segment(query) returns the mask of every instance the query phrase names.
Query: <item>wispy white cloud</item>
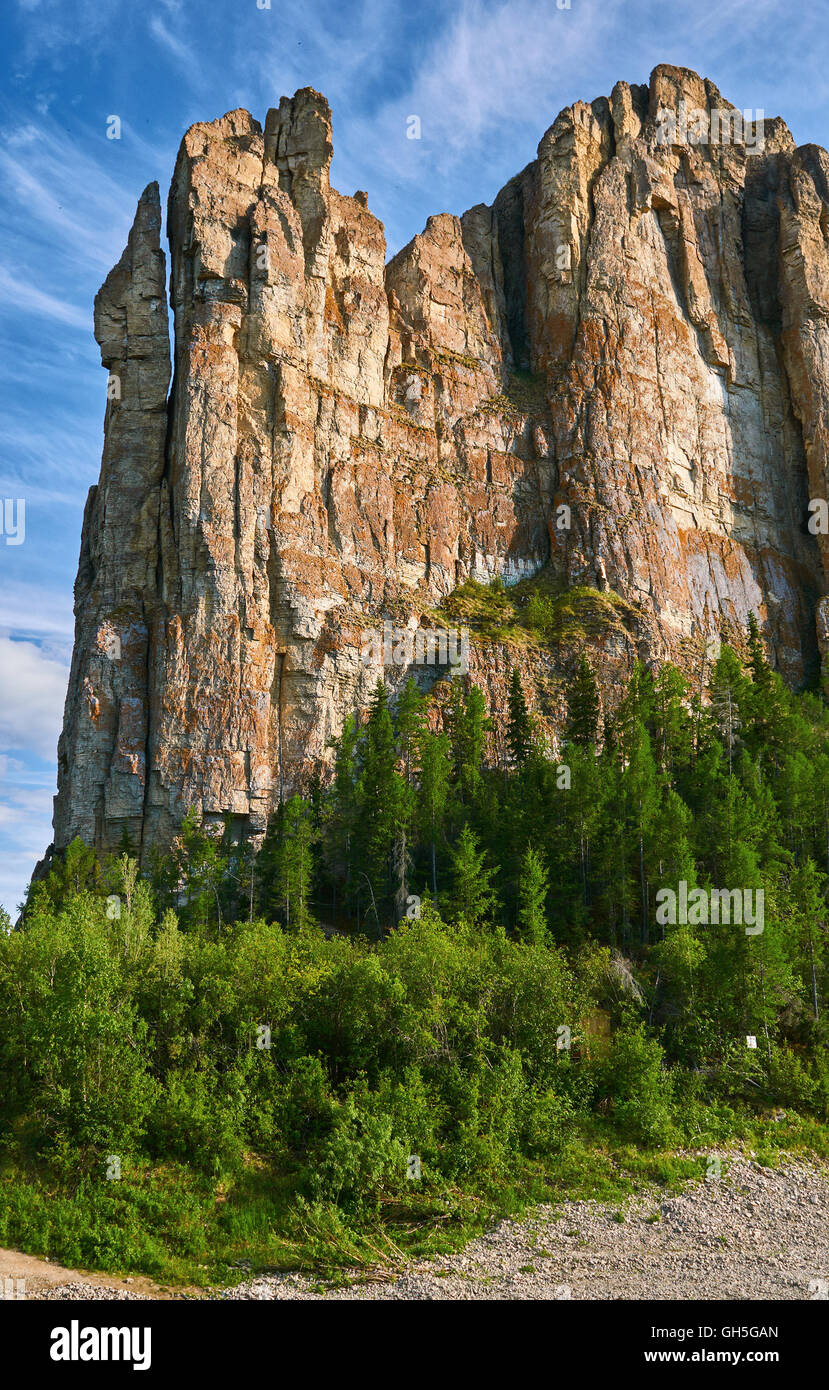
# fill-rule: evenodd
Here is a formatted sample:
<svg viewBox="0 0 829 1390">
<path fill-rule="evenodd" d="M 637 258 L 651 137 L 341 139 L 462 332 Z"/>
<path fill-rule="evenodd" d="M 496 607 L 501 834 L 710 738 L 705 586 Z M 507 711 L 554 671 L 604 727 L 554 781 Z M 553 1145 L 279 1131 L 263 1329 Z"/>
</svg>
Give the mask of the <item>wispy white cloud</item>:
<svg viewBox="0 0 829 1390">
<path fill-rule="evenodd" d="M 387 109 L 398 118 L 410 113 L 421 116 L 423 136 L 441 166 L 451 165 L 474 151 L 492 130 L 530 121 L 541 133 L 556 115 L 560 104 L 561 81 L 586 54 L 600 44 L 614 12 L 614 6 L 592 0 L 576 0 L 577 10 L 560 10 L 546 0 L 500 0 L 496 5 L 479 0 L 462 0 L 445 31 L 436 35 L 407 92 Z"/>
<path fill-rule="evenodd" d="M 27 830 L 25 823 L 34 817 L 40 822 L 53 792 L 53 778 L 52 773 L 35 777 L 29 775 L 29 785 L 7 785 L 0 800 L 0 828 L 16 827 L 17 833 L 16 838 L 28 843 L 33 853 L 42 853 L 49 841 L 43 841 L 39 825 L 37 831 Z M 11 769 L 11 775 L 16 778 L 20 775 Z"/>
<path fill-rule="evenodd" d="M 29 749 L 42 758 L 53 759 L 61 724 L 68 677 L 68 667 L 43 651 L 38 644 L 28 641 L 16 641 L 0 634 L 0 747 L 4 752 Z"/>
<path fill-rule="evenodd" d="M 106 40 L 112 24 L 123 26 L 131 8 L 126 0 L 108 0 L 108 4 L 101 4 L 99 0 L 73 0 L 72 5 L 66 5 L 63 0 L 17 0 L 17 6 L 26 19 L 23 44 L 17 60 L 22 69 L 46 62 L 58 68 L 66 61 L 67 55 L 82 47 L 90 60 Z"/>
<path fill-rule="evenodd" d="M 12 273 L 5 267 L 0 266 L 0 292 L 6 303 L 12 303 L 29 314 L 34 314 L 51 319 L 64 325 L 82 331 L 89 332 L 91 327 L 91 313 L 41 290 L 27 281 Z"/>
<path fill-rule="evenodd" d="M 15 472 L 8 464 L 0 469 L 0 483 L 15 485 L 25 483 L 31 490 L 25 495 L 38 496 L 45 501 L 65 502 L 68 498 L 78 501 L 78 486 L 97 477 L 100 457 L 101 425 L 104 411 L 103 398 L 99 417 L 74 415 L 79 428 L 73 437 L 67 437 L 65 421 L 51 418 L 50 407 L 57 414 L 56 403 L 51 395 L 47 378 L 41 398 L 47 417 L 43 420 L 11 416 L 0 425 L 1 458 L 7 461 L 14 458 L 23 466 Z"/>
<path fill-rule="evenodd" d="M 4 240 L 16 233 L 20 236 L 18 250 L 29 249 L 28 264 L 42 277 L 69 259 L 94 277 L 109 270 L 123 249 L 141 188 L 128 189 L 122 176 L 124 163 L 119 159 L 119 141 L 107 141 L 103 122 L 98 140 L 89 130 L 70 135 L 50 116 L 37 123 L 30 121 L 20 126 L 5 122 L 0 147 L 0 172 L 5 182 L 11 221 L 4 234 Z"/>
<path fill-rule="evenodd" d="M 194 70 L 192 45 L 174 34 L 159 16 L 155 15 L 150 19 L 149 30 L 154 39 L 173 57 L 180 66 L 186 76 L 192 76 Z"/>
<path fill-rule="evenodd" d="M 59 589 L 51 589 L 35 582 L 11 581 L 6 576 L 0 591 L 0 640 L 11 635 L 37 639 L 41 648 L 51 654 L 53 650 L 61 654 L 57 657 L 63 665 L 67 665 L 74 628 L 72 585 Z"/>
</svg>

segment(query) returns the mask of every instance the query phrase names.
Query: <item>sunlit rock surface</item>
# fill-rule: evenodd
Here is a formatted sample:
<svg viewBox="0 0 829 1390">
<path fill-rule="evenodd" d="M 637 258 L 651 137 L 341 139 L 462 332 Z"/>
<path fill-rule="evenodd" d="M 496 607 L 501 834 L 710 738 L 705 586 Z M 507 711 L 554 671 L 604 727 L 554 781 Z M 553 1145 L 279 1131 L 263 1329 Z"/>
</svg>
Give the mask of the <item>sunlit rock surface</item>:
<svg viewBox="0 0 829 1390">
<path fill-rule="evenodd" d="M 812 145 L 798 150 L 779 118 L 726 144 L 664 138 L 666 112 L 733 110 L 711 84 L 685 69 L 657 67 L 648 86 L 617 85 L 610 96 L 564 109 L 539 143 L 538 157 L 487 206 L 433 218 L 387 265 L 384 230 L 361 193 L 347 198 L 330 187 L 332 120 L 326 99 L 306 88 L 258 121 L 241 109 L 185 134 L 167 203 L 175 355 L 172 384 L 158 187 L 143 194 L 127 249 L 96 299 L 95 330 L 110 382 L 101 477 L 87 504 L 76 593 L 76 643 L 60 748 L 54 843 L 60 849 L 76 834 L 99 847 L 166 845 L 191 804 L 209 821 L 231 814 L 241 833 L 262 834 L 272 807 L 325 760 L 348 712 L 364 708 L 381 667 L 361 659 L 366 637 L 386 619 L 414 625 L 467 578 L 513 582 L 549 567 L 562 581 L 620 595 L 626 618 L 588 637 L 608 701 L 636 655 L 652 664 L 670 658 L 696 677 L 707 638 L 735 638 L 754 610 L 778 668 L 797 684 L 829 646 L 822 599 L 829 549 L 807 529 L 809 499 L 827 495 L 829 368 L 829 155 Z M 517 662 L 550 730 L 561 720 L 561 676 L 573 654 L 474 643 L 469 672 L 502 711 L 511 662 Z M 384 673 L 395 690 L 410 673 L 397 665 Z M 446 671 L 417 668 L 424 689 Z"/>
</svg>

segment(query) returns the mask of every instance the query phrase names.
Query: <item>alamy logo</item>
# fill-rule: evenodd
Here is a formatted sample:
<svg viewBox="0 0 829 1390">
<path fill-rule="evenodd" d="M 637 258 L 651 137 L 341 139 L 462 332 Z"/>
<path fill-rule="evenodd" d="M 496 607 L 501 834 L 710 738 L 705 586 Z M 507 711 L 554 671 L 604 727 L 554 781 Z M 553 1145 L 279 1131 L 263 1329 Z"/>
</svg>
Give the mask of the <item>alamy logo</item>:
<svg viewBox="0 0 829 1390">
<path fill-rule="evenodd" d="M 151 1328 L 81 1327 L 78 1320 L 72 1320 L 68 1327 L 60 1326 L 52 1329 L 50 1355 L 52 1361 L 132 1361 L 134 1370 L 148 1370 L 151 1364 Z"/>
<path fill-rule="evenodd" d="M 463 674 L 468 673 L 469 639 L 468 630 L 419 628 L 413 631 L 407 627 L 396 629 L 389 620 L 384 622 L 382 635 L 376 631 L 366 636 L 362 645 L 361 659 L 364 665 L 407 666 L 422 664 L 448 666 Z"/>
<path fill-rule="evenodd" d="M 745 931 L 747 936 L 761 935 L 764 928 L 764 889 L 692 889 L 689 894 L 687 881 L 680 880 L 678 893 L 670 888 L 660 888 L 656 894 L 656 922 L 661 925 L 687 924 L 692 925 L 746 924 Z"/>
<path fill-rule="evenodd" d="M 761 108 L 752 114 L 751 108 L 741 112 L 737 109 L 717 108 L 709 111 L 698 108 L 689 108 L 684 100 L 679 100 L 677 112 L 670 108 L 660 108 L 657 113 L 656 142 L 661 145 L 744 145 L 747 153 L 761 152 L 764 147 L 764 112 Z"/>
<path fill-rule="evenodd" d="M 26 533 L 25 520 L 26 504 L 24 499 L 4 498 L 0 510 L 0 534 L 4 535 L 6 545 L 17 546 L 24 542 Z"/>
</svg>

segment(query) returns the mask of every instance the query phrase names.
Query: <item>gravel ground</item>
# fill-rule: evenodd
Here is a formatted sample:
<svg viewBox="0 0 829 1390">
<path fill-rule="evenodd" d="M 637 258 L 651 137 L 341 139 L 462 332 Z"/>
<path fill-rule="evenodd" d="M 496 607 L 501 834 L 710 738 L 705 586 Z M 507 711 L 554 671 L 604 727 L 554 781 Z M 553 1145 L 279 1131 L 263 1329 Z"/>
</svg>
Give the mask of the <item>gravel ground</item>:
<svg viewBox="0 0 829 1390">
<path fill-rule="evenodd" d="M 530 1218 L 503 1222 L 456 1255 L 411 1266 L 396 1279 L 322 1291 L 314 1281 L 294 1274 L 259 1277 L 221 1295 L 232 1299 L 398 1299 L 402 1300 L 561 1299 L 613 1300 L 688 1299 L 726 1300 L 739 1299 L 804 1300 L 829 1292 L 829 1174 L 802 1164 L 772 1171 L 743 1158 L 723 1157 L 723 1178 L 707 1180 L 674 1197 L 637 1197 L 620 1206 L 578 1201 L 538 1208 Z"/>
<path fill-rule="evenodd" d="M 742 1157 L 723 1155 L 722 1178 L 704 1181 L 675 1196 L 643 1195 L 619 1205 L 576 1201 L 540 1208 L 521 1221 L 504 1221 L 456 1255 L 414 1263 L 395 1276 L 367 1279 L 358 1275 L 349 1287 L 327 1288 L 297 1273 L 260 1276 L 212 1297 L 239 1300 L 349 1300 L 372 1299 L 422 1300 L 541 1299 L 633 1300 L 732 1299 L 805 1300 L 829 1294 L 829 1173 L 801 1163 L 772 1171 Z M 194 1291 L 177 1294 L 139 1278 L 108 1283 L 105 1276 L 88 1276 L 44 1265 L 49 1278 L 39 1280 L 32 1257 L 18 1257 L 27 1261 L 27 1298 L 56 1300 L 194 1297 Z M 1 1252 L 11 1274 L 14 1252 Z"/>
</svg>

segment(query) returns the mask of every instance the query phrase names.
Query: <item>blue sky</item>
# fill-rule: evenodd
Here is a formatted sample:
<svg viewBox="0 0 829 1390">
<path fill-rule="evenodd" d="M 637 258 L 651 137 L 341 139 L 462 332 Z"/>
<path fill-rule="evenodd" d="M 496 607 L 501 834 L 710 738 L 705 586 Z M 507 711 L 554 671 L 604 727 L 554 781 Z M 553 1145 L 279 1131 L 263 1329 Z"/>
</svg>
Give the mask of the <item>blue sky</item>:
<svg viewBox="0 0 829 1390">
<path fill-rule="evenodd" d="M 0 99 L 0 415 L 0 499 L 26 499 L 25 541 L 12 547 L 0 536 L 0 903 L 13 913 L 37 858 L 50 842 L 55 760 L 71 648 L 72 598 L 84 499 L 98 476 L 106 379 L 92 334 L 93 295 L 123 249 L 139 194 L 152 178 L 166 194 L 179 140 L 188 125 L 242 105 L 263 121 L 268 106 L 310 84 L 328 96 L 334 115 L 333 185 L 347 193 L 366 188 L 370 207 L 386 224 L 390 255 L 421 229 L 428 215 L 487 201 L 534 156 L 538 140 L 564 105 L 608 93 L 617 79 L 643 83 L 659 61 L 688 66 L 711 78 L 732 103 L 786 118 L 798 143 L 829 143 L 829 0 L 787 5 L 778 0 L 701 0 L 682 6 L 647 0 L 572 0 L 564 10 L 553 0 L 459 0 L 455 4 L 389 0 L 271 0 L 270 10 L 244 0 L 4 0 L 0 31 L 5 70 Z M 410 114 L 421 117 L 421 140 L 405 138 Z M 120 116 L 121 140 L 107 140 L 107 118 Z"/>
</svg>

